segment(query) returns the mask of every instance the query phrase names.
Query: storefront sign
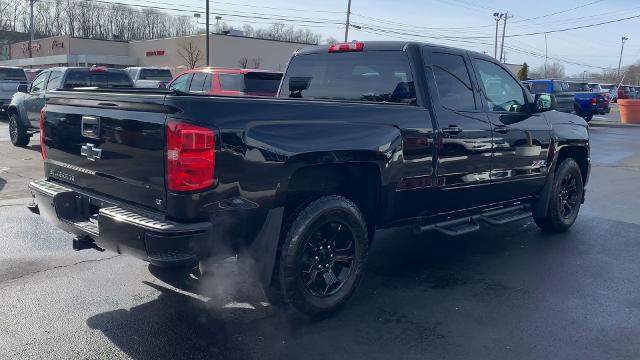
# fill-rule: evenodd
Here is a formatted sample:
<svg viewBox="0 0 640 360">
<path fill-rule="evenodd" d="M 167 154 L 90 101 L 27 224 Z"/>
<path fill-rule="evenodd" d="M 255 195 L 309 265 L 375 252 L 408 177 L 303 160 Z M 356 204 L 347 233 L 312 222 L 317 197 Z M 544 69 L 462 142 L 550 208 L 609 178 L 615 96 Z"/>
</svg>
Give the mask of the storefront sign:
<svg viewBox="0 0 640 360">
<path fill-rule="evenodd" d="M 41 44 L 39 43 L 32 43 L 31 46 L 31 52 L 36 52 L 40 51 L 41 47 Z M 22 53 L 24 54 L 28 54 L 29 52 L 29 45 L 28 43 L 25 43 L 21 44 Z"/>
<path fill-rule="evenodd" d="M 58 48 L 64 48 L 64 43 L 61 41 L 53 40 L 51 47 L 52 50 Z"/>
<path fill-rule="evenodd" d="M 165 51 L 163 50 L 157 50 L 155 51 L 147 51 L 146 54 L 147 57 L 156 56 L 163 56 L 165 55 Z"/>
</svg>

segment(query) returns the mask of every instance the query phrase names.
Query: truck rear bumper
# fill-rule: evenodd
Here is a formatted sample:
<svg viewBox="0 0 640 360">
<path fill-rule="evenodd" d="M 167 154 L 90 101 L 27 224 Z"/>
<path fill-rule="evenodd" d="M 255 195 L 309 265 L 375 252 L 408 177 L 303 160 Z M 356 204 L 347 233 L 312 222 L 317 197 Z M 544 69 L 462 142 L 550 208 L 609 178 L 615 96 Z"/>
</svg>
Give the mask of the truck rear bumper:
<svg viewBox="0 0 640 360">
<path fill-rule="evenodd" d="M 30 183 L 30 189 L 35 203 L 29 207 L 32 212 L 38 213 L 62 229 L 78 236 L 88 236 L 99 246 L 118 253 L 128 254 L 150 262 L 153 265 L 166 267 L 175 266 L 188 266 L 196 263 L 211 233 L 211 224 L 207 222 L 201 223 L 179 223 L 167 220 L 162 215 L 121 203 L 58 183 L 47 180 L 38 180 Z"/>
</svg>

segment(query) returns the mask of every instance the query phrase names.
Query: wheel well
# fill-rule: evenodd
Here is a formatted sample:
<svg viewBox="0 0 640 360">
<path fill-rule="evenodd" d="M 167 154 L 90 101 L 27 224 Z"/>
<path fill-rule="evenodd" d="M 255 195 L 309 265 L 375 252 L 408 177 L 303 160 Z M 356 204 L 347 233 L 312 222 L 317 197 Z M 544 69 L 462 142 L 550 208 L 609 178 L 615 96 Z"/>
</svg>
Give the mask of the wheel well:
<svg viewBox="0 0 640 360">
<path fill-rule="evenodd" d="M 18 111 L 16 107 L 15 106 L 12 106 L 8 107 L 6 111 L 8 117 L 11 114 L 18 114 Z"/>
<path fill-rule="evenodd" d="M 575 160 L 578 164 L 580 168 L 582 179 L 586 183 L 588 171 L 588 153 L 586 147 L 574 146 L 562 148 L 558 155 L 557 162 L 556 171 L 563 160 L 567 158 L 571 158 Z"/>
<path fill-rule="evenodd" d="M 297 170 L 291 178 L 285 201 L 285 221 L 307 204 L 318 198 L 328 195 L 338 195 L 346 197 L 355 203 L 363 214 L 369 228 L 371 239 L 377 220 L 377 210 L 380 197 L 381 178 L 379 168 L 374 163 L 350 163 L 343 164 L 314 165 Z"/>
</svg>

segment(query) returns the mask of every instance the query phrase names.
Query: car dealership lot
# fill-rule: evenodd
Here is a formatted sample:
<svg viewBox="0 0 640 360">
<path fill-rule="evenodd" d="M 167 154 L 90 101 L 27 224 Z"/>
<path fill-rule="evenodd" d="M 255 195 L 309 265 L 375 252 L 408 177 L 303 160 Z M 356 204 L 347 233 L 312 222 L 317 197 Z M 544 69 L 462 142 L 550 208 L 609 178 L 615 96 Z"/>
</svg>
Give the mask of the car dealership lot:
<svg viewBox="0 0 640 360">
<path fill-rule="evenodd" d="M 314 322 L 293 319 L 273 309 L 253 286 L 252 277 L 241 272 L 233 262 L 217 265 L 216 281 L 203 285 L 190 281 L 160 280 L 149 273 L 146 263 L 107 252 L 71 252 L 71 237 L 24 209 L 27 182 L 42 175 L 36 138 L 29 149 L 13 148 L 6 138 L 6 122 L 0 121 L 0 224 L 0 358 L 15 359 L 47 358 L 220 359 L 391 359 L 479 359 L 510 358 L 516 359 L 565 358 L 602 359 L 635 358 L 640 349 L 640 301 L 635 280 L 640 276 L 638 232 L 640 228 L 640 206 L 634 197 L 640 176 L 640 127 L 595 127 L 591 129 L 593 170 L 585 205 L 576 225 L 565 235 L 544 236 L 530 220 L 461 237 L 448 238 L 433 234 L 413 235 L 410 229 L 379 232 L 371 251 L 369 268 L 365 283 L 345 310 L 326 320 Z"/>
</svg>

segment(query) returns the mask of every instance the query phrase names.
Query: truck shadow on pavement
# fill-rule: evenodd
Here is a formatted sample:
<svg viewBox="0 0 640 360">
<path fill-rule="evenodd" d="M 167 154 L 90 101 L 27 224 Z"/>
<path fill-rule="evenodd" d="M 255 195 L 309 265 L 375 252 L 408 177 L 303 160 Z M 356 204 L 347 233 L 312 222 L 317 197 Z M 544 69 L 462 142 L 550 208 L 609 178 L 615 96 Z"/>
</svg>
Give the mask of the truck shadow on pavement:
<svg viewBox="0 0 640 360">
<path fill-rule="evenodd" d="M 128 356 L 134 359 L 220 358 L 225 359 L 271 359 L 398 358 L 398 347 L 407 347 L 411 358 L 451 346 L 442 305 L 451 300 L 451 291 L 461 288 L 482 304 L 496 297 L 527 296 L 526 291 L 503 283 L 487 273 L 486 265 L 522 251 L 523 243 L 535 241 L 536 252 L 552 253 L 558 239 L 542 234 L 529 220 L 498 229 L 484 229 L 478 233 L 456 238 L 449 238 L 434 234 L 415 235 L 408 229 L 379 232 L 371 250 L 368 270 L 360 289 L 344 310 L 322 321 L 303 320 L 269 305 L 250 279 L 243 282 L 243 289 L 234 289 L 231 299 L 214 292 L 212 299 L 198 284 L 163 278 L 170 286 L 148 282 L 144 283 L 160 292 L 156 299 L 129 309 L 120 309 L 96 315 L 87 320 L 89 327 L 100 331 Z M 318 348 L 317 343 L 336 344 L 340 356 L 329 346 Z"/>
</svg>

